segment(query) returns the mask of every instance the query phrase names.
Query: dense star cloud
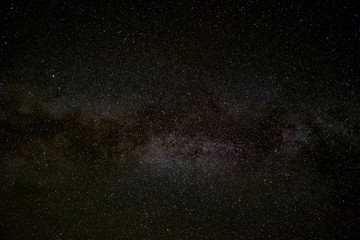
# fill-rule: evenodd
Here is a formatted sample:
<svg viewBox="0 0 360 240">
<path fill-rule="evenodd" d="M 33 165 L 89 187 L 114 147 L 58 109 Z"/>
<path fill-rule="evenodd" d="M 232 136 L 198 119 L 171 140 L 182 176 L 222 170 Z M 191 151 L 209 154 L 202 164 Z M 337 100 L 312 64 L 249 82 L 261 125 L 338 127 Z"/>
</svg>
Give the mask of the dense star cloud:
<svg viewBox="0 0 360 240">
<path fill-rule="evenodd" d="M 117 3 L 61 1 L 11 1 L 1 8 L 0 123 L 0 239 L 253 239 L 266 238 L 285 239 L 300 238 L 353 239 L 360 234 L 359 191 L 359 76 L 356 70 L 359 64 L 360 9 L 355 4 L 332 1 L 318 1 L 310 5 L 289 1 L 207 1 L 203 3 L 195 1 L 121 1 Z"/>
</svg>

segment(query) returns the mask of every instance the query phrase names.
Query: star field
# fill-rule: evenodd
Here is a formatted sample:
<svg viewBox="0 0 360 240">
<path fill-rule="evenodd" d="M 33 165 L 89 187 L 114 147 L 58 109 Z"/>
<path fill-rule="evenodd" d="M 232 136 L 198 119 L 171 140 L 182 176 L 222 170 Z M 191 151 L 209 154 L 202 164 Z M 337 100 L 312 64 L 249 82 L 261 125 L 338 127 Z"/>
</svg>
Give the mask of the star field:
<svg viewBox="0 0 360 240">
<path fill-rule="evenodd" d="M 159 1 L 121 1 L 117 3 L 60 1 L 34 2 L 8 1 L 1 7 L 0 92 L 0 239 L 324 239 L 355 239 L 359 234 L 359 111 L 359 59 L 360 8 L 351 2 L 317 1 L 308 5 L 293 1 Z"/>
</svg>

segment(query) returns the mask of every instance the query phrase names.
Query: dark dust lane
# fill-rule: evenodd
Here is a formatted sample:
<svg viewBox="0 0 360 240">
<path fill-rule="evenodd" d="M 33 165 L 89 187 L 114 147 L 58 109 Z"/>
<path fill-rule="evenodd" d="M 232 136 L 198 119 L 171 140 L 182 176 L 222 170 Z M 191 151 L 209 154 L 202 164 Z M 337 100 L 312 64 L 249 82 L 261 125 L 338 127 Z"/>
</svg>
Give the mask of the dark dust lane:
<svg viewBox="0 0 360 240">
<path fill-rule="evenodd" d="M 137 3 L 133 1 L 114 4 L 73 3 L 69 1 L 56 1 L 40 4 L 29 1 L 25 4 L 14 0 L 1 9 L 3 32 L 1 41 L 0 116 L 0 239 L 7 239 L 320 239 L 354 239 L 360 234 L 359 189 L 359 75 L 355 72 L 359 57 L 359 9 L 354 5 L 329 1 L 306 6 L 291 1 L 267 3 L 255 1 L 197 3 L 190 1 Z"/>
</svg>

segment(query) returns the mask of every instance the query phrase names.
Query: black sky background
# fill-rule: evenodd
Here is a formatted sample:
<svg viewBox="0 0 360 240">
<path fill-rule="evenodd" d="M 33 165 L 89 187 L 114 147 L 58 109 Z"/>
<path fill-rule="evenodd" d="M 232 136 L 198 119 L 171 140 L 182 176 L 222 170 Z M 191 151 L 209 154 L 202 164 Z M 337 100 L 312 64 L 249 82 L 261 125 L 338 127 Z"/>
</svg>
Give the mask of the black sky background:
<svg viewBox="0 0 360 240">
<path fill-rule="evenodd" d="M 288 239 L 355 239 L 359 232 L 359 59 L 360 9 L 358 4 L 350 1 L 315 1 L 310 4 L 293 1 L 122 1 L 115 2 L 63 1 L 8 1 L 1 6 L 1 58 L 0 99 L 1 103 L 0 218 L 1 239 L 252 239 L 265 238 Z"/>
</svg>

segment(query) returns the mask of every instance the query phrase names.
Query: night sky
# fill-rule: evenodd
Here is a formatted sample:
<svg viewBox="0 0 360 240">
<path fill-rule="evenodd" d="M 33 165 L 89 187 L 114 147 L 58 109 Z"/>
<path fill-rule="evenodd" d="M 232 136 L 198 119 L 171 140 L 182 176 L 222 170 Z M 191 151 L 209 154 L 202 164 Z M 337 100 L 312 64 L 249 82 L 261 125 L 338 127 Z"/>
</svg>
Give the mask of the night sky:
<svg viewBox="0 0 360 240">
<path fill-rule="evenodd" d="M 360 76 L 360 6 L 349 1 L 313 1 L 310 5 L 292 1 L 120 1 L 111 3 L 86 1 L 18 1 L 2 1 L 0 24 L 0 239 L 302 239 L 356 239 L 360 234 Z"/>
</svg>

